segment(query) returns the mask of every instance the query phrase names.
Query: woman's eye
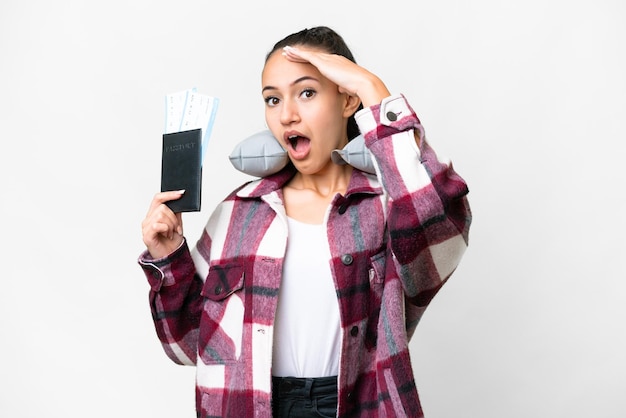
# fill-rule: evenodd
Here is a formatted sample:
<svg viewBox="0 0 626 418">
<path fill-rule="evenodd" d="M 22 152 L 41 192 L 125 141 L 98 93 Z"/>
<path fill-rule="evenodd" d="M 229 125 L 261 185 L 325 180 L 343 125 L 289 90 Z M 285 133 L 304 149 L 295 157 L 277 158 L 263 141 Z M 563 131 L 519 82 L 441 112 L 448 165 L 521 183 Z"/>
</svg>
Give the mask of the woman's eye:
<svg viewBox="0 0 626 418">
<path fill-rule="evenodd" d="M 301 93 L 301 97 L 306 98 L 312 98 L 315 94 L 316 92 L 312 89 L 306 89 Z"/>
<path fill-rule="evenodd" d="M 277 105 L 279 101 L 276 97 L 270 96 L 271 97 L 266 97 L 264 100 L 267 105 L 271 107 Z"/>
</svg>

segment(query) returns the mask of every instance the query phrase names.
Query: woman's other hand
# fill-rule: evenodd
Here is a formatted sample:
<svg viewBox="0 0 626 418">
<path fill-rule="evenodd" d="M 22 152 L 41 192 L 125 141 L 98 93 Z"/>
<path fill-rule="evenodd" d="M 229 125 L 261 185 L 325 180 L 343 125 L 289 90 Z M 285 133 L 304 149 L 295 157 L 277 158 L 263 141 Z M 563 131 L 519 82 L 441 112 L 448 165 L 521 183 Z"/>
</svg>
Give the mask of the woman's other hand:
<svg viewBox="0 0 626 418">
<path fill-rule="evenodd" d="M 156 259 L 164 257 L 170 254 L 174 251 L 181 245 L 183 238 L 183 230 L 181 213 L 174 213 L 164 202 L 178 199 L 184 194 L 184 190 L 180 191 L 171 191 L 158 193 L 154 196 L 147 214 L 142 223 L 142 234 L 144 243 L 152 257 Z"/>
<path fill-rule="evenodd" d="M 304 49 L 288 46 L 283 49 L 283 56 L 289 60 L 294 62 L 309 63 L 317 68 L 320 73 L 333 82 L 338 85 L 340 92 L 353 96 L 357 96 L 361 101 L 364 107 L 368 107 L 379 103 L 386 97 L 391 95 L 384 83 L 375 75 L 359 65 L 340 55 L 330 54 L 316 50 Z"/>
</svg>

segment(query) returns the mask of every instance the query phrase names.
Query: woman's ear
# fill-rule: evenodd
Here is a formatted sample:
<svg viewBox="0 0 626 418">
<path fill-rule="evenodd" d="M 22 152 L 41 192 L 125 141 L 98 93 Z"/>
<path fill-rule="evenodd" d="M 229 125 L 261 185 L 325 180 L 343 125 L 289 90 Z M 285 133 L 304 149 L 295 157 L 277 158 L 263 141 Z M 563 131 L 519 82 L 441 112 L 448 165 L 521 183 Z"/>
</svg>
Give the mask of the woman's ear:
<svg viewBox="0 0 626 418">
<path fill-rule="evenodd" d="M 347 118 L 353 115 L 357 110 L 361 102 L 358 96 L 354 95 L 350 95 L 346 93 L 346 101 L 344 109 L 344 113 L 343 116 Z"/>
</svg>

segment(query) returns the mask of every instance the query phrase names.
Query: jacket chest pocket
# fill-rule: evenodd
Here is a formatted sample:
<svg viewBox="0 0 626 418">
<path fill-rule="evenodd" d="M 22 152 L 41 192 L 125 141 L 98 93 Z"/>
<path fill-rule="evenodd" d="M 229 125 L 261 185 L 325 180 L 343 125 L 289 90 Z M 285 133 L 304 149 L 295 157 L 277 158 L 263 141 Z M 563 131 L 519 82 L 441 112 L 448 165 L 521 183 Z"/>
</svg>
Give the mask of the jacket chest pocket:
<svg viewBox="0 0 626 418">
<path fill-rule="evenodd" d="M 386 264 L 386 254 L 385 250 L 383 250 L 374 255 L 370 257 L 369 275 L 369 279 L 370 287 L 376 298 L 379 302 L 382 295 L 382 291 L 384 283 Z"/>
<path fill-rule="evenodd" d="M 244 269 L 241 264 L 229 263 L 231 264 L 215 265 L 211 267 L 200 294 L 204 297 L 204 307 L 200 323 L 198 350 L 199 357 L 206 364 L 223 364 L 235 361 L 240 357 L 242 344 L 244 312 L 243 294 L 244 280 Z"/>
<path fill-rule="evenodd" d="M 365 345 L 368 349 L 372 349 L 377 346 L 378 331 L 378 327 L 384 283 L 386 263 L 386 254 L 384 250 L 370 257 L 370 263 L 368 267 L 368 276 L 370 289 L 369 298 L 369 307 L 366 333 L 365 336 Z"/>
</svg>

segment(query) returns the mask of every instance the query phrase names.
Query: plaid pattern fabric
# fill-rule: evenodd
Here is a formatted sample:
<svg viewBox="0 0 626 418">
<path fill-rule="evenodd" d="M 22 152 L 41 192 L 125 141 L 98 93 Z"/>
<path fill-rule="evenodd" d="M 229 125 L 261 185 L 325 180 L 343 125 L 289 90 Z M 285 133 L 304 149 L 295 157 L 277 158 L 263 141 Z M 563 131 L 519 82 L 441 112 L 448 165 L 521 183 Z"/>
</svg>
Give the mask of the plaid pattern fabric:
<svg viewBox="0 0 626 418">
<path fill-rule="evenodd" d="M 360 111 L 356 120 L 374 157 L 377 170 L 376 176 L 354 170 L 347 193 L 335 197 L 327 214 L 326 225 L 332 258 L 331 263 L 341 315 L 342 340 L 339 379 L 338 417 L 423 417 L 407 345 L 420 318 L 432 298 L 455 270 L 467 246 L 471 216 L 465 183 L 454 171 L 450 163 L 440 161 L 426 141 L 421 124 L 403 95 L 386 98 L 381 104 Z M 146 252 L 138 259 L 150 283 L 150 303 L 157 333 L 168 356 L 177 363 L 195 365 L 197 369 L 196 393 L 198 417 L 271 417 L 271 378 L 273 323 L 288 232 L 281 188 L 295 173 L 290 166 L 275 175 L 247 183 L 224 200 L 212 214 L 196 246 L 190 250 L 186 243 L 171 256 L 153 261 Z M 414 141 L 414 131 L 420 136 L 419 147 Z"/>
</svg>

